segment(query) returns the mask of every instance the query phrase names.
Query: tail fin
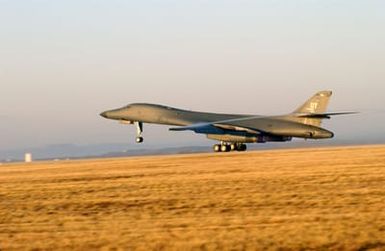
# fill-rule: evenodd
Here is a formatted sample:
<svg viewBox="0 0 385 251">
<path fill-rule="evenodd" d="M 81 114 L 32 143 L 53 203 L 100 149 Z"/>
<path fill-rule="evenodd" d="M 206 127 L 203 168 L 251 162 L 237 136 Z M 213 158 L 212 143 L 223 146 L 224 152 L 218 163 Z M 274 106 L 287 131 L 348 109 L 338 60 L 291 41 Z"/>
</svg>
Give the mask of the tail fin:
<svg viewBox="0 0 385 251">
<path fill-rule="evenodd" d="M 309 116 L 305 116 L 301 117 L 300 115 L 322 114 L 326 112 L 332 92 L 330 91 L 322 91 L 317 93 L 312 97 L 308 100 L 301 106 L 293 112 L 292 117 L 295 121 L 305 124 L 319 127 L 321 124 L 323 118 L 319 116 L 315 116 L 313 117 Z"/>
<path fill-rule="evenodd" d="M 327 107 L 329 103 L 330 98 L 333 92 L 329 91 L 322 91 L 317 93 L 296 110 L 295 109 L 294 113 L 304 113 L 306 114 L 311 113 L 309 114 L 316 113 L 314 114 L 322 113 L 326 112 Z"/>
</svg>

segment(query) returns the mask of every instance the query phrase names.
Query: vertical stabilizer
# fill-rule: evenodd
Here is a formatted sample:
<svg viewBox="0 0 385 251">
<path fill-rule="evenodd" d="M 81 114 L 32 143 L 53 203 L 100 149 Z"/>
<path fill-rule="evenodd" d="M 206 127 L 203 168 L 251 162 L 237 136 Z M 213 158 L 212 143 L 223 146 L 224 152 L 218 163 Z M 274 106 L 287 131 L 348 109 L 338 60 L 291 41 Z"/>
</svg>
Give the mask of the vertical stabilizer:
<svg viewBox="0 0 385 251">
<path fill-rule="evenodd" d="M 322 91 L 317 93 L 296 110 L 295 109 L 294 113 L 315 114 L 324 113 L 327 109 L 332 92 L 330 91 Z"/>
<path fill-rule="evenodd" d="M 332 94 L 332 91 L 323 91 L 316 93 L 314 96 L 307 100 L 304 104 L 294 111 L 292 115 L 297 116 L 295 115 L 310 114 L 321 114 L 326 112 L 329 101 Z M 294 120 L 301 123 L 309 125 L 317 126 L 318 128 L 321 124 L 322 120 L 323 119 L 314 117 L 315 118 L 303 117 L 296 117 Z"/>
</svg>

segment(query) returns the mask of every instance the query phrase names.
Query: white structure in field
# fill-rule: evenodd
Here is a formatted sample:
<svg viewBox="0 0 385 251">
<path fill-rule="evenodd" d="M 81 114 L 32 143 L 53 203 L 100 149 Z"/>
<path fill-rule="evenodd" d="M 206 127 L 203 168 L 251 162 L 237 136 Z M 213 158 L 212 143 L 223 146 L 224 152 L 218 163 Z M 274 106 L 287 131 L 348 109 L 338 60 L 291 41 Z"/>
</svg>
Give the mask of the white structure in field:
<svg viewBox="0 0 385 251">
<path fill-rule="evenodd" d="M 32 154 L 30 153 L 26 153 L 25 156 L 25 162 L 27 163 L 31 163 L 32 161 Z"/>
</svg>

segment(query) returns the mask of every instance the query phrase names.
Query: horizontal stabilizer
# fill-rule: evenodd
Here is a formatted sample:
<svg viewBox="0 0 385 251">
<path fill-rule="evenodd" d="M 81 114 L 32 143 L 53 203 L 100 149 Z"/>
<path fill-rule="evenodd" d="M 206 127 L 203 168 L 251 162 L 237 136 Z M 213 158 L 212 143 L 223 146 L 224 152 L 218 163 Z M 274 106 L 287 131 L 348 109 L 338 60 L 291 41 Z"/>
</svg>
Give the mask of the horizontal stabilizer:
<svg viewBox="0 0 385 251">
<path fill-rule="evenodd" d="M 359 112 L 338 112 L 334 113 L 300 113 L 296 114 L 297 117 L 306 118 L 324 119 L 329 119 L 332 117 L 330 116 L 343 115 L 356 114 Z"/>
</svg>

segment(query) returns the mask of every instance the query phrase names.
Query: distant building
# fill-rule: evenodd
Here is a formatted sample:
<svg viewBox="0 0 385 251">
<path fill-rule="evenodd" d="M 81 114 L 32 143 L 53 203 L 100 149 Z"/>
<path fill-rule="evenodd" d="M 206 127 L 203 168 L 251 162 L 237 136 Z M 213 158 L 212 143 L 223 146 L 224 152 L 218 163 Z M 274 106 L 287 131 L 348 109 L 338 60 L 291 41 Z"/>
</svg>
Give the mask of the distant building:
<svg viewBox="0 0 385 251">
<path fill-rule="evenodd" d="M 26 153 L 25 156 L 25 162 L 27 163 L 31 163 L 32 161 L 32 154 L 30 153 Z"/>
</svg>

